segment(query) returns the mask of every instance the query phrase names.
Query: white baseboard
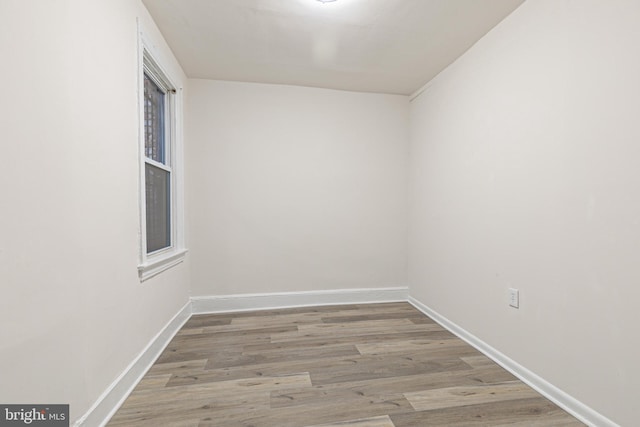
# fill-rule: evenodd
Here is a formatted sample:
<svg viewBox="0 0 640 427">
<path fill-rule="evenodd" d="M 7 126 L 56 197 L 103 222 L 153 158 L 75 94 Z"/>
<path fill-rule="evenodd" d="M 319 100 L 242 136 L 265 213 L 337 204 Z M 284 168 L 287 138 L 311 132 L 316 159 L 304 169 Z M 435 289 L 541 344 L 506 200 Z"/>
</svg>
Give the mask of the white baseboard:
<svg viewBox="0 0 640 427">
<path fill-rule="evenodd" d="M 272 309 L 311 306 L 357 304 L 388 302 L 407 301 L 408 295 L 408 288 L 404 287 L 388 288 L 349 289 L 318 291 L 233 295 L 219 296 L 200 296 L 191 298 L 193 314 L 199 314 Z"/>
<path fill-rule="evenodd" d="M 408 301 L 419 310 L 490 358 L 541 394 L 575 417 L 582 422 L 593 427 L 620 427 L 620 426 L 591 408 L 521 365 L 458 325 L 412 297 L 408 297 Z"/>
<path fill-rule="evenodd" d="M 357 304 L 407 301 L 450 331 L 477 349 L 550 400 L 587 425 L 597 427 L 621 427 L 615 423 L 516 362 L 461 327 L 409 295 L 407 287 L 394 287 L 396 288 L 331 290 L 320 291 L 193 297 L 167 324 L 149 343 L 139 355 L 107 389 L 81 418 L 74 423 L 74 427 L 103 427 L 115 413 L 175 335 L 193 314 L 215 313 L 309 306 Z"/>
<path fill-rule="evenodd" d="M 266 309 L 323 305 L 359 304 L 381 302 L 406 301 L 408 296 L 408 287 L 398 288 L 362 289 L 262 294 L 253 294 L 201 297 L 193 297 L 165 326 L 149 343 L 136 358 L 104 392 L 84 415 L 74 423 L 74 427 L 84 427 L 105 426 L 109 420 L 113 416 L 179 330 L 193 314 Z"/>
<path fill-rule="evenodd" d="M 135 387 L 175 335 L 191 316 L 191 303 L 189 300 L 180 310 L 150 342 L 122 373 L 105 391 L 82 417 L 74 423 L 74 427 L 87 427 L 104 426 L 120 407 Z"/>
</svg>

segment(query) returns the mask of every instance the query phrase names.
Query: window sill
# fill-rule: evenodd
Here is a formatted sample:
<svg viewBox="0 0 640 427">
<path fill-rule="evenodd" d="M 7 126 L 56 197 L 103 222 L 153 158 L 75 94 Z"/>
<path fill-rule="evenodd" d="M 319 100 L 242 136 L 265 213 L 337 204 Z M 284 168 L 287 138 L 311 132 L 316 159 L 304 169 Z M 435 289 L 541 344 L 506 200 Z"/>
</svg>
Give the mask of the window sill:
<svg viewBox="0 0 640 427">
<path fill-rule="evenodd" d="M 159 255 L 138 266 L 138 272 L 141 283 L 151 278 L 170 268 L 183 262 L 186 254 L 188 250 L 183 248 L 165 254 Z"/>
</svg>

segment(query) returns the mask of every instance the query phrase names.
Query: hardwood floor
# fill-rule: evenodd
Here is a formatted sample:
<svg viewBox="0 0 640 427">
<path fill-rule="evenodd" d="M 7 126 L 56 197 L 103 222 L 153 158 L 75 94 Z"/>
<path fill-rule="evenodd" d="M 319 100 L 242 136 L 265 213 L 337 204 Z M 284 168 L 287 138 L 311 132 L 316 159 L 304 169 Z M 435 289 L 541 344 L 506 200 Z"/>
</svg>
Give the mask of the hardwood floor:
<svg viewBox="0 0 640 427">
<path fill-rule="evenodd" d="M 477 351 L 438 325 L 407 303 L 319 307 L 193 316 L 176 336 L 112 419 L 108 426 L 160 426 L 193 427 L 199 426 L 288 427 L 530 426 L 578 426 L 582 424 Z"/>
</svg>

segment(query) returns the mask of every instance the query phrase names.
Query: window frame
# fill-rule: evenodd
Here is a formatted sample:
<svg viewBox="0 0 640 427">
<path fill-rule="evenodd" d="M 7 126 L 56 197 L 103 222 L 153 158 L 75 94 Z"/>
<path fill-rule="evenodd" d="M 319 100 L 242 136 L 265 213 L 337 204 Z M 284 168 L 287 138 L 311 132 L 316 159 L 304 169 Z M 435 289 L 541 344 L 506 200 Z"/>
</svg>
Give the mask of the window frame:
<svg viewBox="0 0 640 427">
<path fill-rule="evenodd" d="M 139 35 L 138 89 L 138 110 L 139 115 L 138 126 L 139 188 L 139 255 L 138 272 L 140 281 L 145 281 L 182 262 L 187 251 L 184 244 L 184 214 L 182 140 L 182 90 L 162 65 L 162 58 L 155 50 L 153 44 L 148 41 L 144 32 L 140 28 Z M 169 173 L 169 209 L 170 245 L 147 254 L 146 193 L 146 164 L 163 169 Z M 145 110 L 144 87 L 145 74 L 165 93 L 164 102 L 164 138 L 165 164 L 146 157 L 145 144 Z"/>
</svg>

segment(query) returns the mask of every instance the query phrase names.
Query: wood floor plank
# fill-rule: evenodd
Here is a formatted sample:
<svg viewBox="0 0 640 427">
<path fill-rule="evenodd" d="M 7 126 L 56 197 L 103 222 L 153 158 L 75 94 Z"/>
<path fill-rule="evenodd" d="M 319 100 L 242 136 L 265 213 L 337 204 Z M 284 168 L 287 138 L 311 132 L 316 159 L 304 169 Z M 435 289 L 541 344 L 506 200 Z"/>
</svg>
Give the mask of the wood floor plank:
<svg viewBox="0 0 640 427">
<path fill-rule="evenodd" d="M 530 389 L 505 370 L 405 302 L 381 304 L 311 307 L 193 316 L 170 343 L 109 423 L 110 426 L 144 427 L 151 426 L 196 427 L 308 427 L 507 426 L 577 426 L 581 423 Z"/>
<path fill-rule="evenodd" d="M 569 426 L 579 426 L 583 425 L 549 401 L 541 396 L 527 399 L 506 401 L 484 404 L 453 407 L 429 411 L 416 411 L 389 415 L 396 427 L 471 427 L 507 425 L 514 423 L 525 423 L 525 425 L 545 425 L 546 421 L 551 425 L 560 421 L 575 422 Z"/>
<path fill-rule="evenodd" d="M 361 354 L 366 355 L 394 354 L 397 353 L 414 353 L 418 351 L 430 352 L 449 353 L 453 355 L 461 348 L 468 347 L 468 344 L 458 339 L 415 339 L 405 340 L 398 342 L 385 341 L 381 342 L 356 344 L 356 347 Z"/>
<path fill-rule="evenodd" d="M 131 421 L 119 420 L 115 420 L 109 423 L 109 426 L 118 427 L 125 427 L 129 426 L 134 425 L 138 427 L 158 427 L 158 418 L 152 418 L 150 419 L 140 419 L 133 421 L 133 425 Z M 162 425 L 164 427 L 198 427 L 201 421 L 199 418 L 191 419 L 175 419 L 164 418 Z"/>
<path fill-rule="evenodd" d="M 461 359 L 474 368 L 479 367 L 493 365 L 496 363 L 490 359 L 482 354 L 479 354 L 474 356 L 462 356 Z"/>
<path fill-rule="evenodd" d="M 183 385 L 243 379 L 260 378 L 264 376 L 274 376 L 283 375 L 288 373 L 307 372 L 316 366 L 320 360 L 329 364 L 333 360 L 340 361 L 344 359 L 344 355 L 340 357 L 316 359 L 306 359 L 291 361 L 285 364 L 272 361 L 264 364 L 244 365 L 227 367 L 212 369 L 197 369 L 177 373 L 172 377 L 167 386 Z"/>
<path fill-rule="evenodd" d="M 532 419 L 525 421 L 511 421 L 501 424 L 496 424 L 491 427 L 578 427 L 584 425 L 576 419 L 560 411 L 555 411 L 557 412 L 547 414 L 539 419 L 536 420 Z"/>
<path fill-rule="evenodd" d="M 225 413 L 223 418 L 219 418 L 213 422 L 207 424 L 201 422 L 200 426 L 250 427 L 298 427 L 316 424 L 328 424 L 362 418 L 368 418 L 412 411 L 410 404 L 404 398 L 397 401 L 373 402 L 363 401 L 358 404 L 343 401 L 334 403 L 330 405 L 298 406 L 279 408 L 275 410 L 263 410 L 249 411 L 242 413 L 229 414 Z"/>
<path fill-rule="evenodd" d="M 482 384 L 490 384 L 515 380 L 515 377 L 500 367 L 496 365 L 473 370 L 450 371 L 434 373 L 422 373 L 414 375 L 371 379 L 358 381 L 335 383 L 282 391 L 271 391 L 271 408 L 277 408 L 300 405 L 310 405 L 323 400 L 328 396 L 335 400 L 351 401 L 355 399 L 394 399 L 404 396 L 405 393 L 423 391 L 427 388 L 432 389 L 454 386 L 472 386 Z"/>
<path fill-rule="evenodd" d="M 305 426 L 308 427 L 395 427 L 392 422 L 388 415 L 384 416 L 354 420 L 341 421 L 327 424 L 318 424 L 311 426 Z"/>
<path fill-rule="evenodd" d="M 355 313 L 353 311 L 349 312 L 340 312 L 329 315 L 323 315 L 321 319 L 323 323 L 339 323 L 374 320 L 395 319 L 406 319 L 413 322 L 415 321 L 419 323 L 434 323 L 434 321 L 409 307 L 403 310 L 395 309 L 386 311 L 376 310 L 367 311 L 363 309 Z"/>
<path fill-rule="evenodd" d="M 310 381 L 307 373 L 277 377 L 265 377 L 257 379 L 228 381 L 213 383 L 161 388 L 154 390 L 138 390 L 127 399 L 112 421 L 126 425 L 134 425 L 152 420 L 176 421 L 188 414 L 189 418 L 199 415 L 204 418 L 214 411 L 224 412 L 226 416 L 234 416 L 241 417 L 245 414 L 254 411 L 269 409 L 269 391 L 310 386 Z"/>
<path fill-rule="evenodd" d="M 327 337 L 361 337 L 369 335 L 392 334 L 417 332 L 418 333 L 446 333 L 448 337 L 452 335 L 444 330 L 438 325 L 433 323 L 421 324 L 417 324 L 407 319 L 400 322 L 399 323 L 396 318 L 388 321 L 382 320 L 371 321 L 371 323 L 364 321 L 340 324 L 333 323 L 308 325 L 300 325 L 298 330 L 291 330 L 272 334 L 272 342 L 276 343 L 290 341 L 297 341 L 302 342 L 306 340 L 310 340 Z"/>
<path fill-rule="evenodd" d="M 404 396 L 408 399 L 412 406 L 417 411 L 425 411 L 450 407 L 463 406 L 503 401 L 523 399 L 538 396 L 538 393 L 525 384 L 519 381 L 510 381 L 510 382 L 495 384 L 481 384 L 469 386 L 457 386 L 414 392 L 405 393 Z"/>
<path fill-rule="evenodd" d="M 169 374 L 153 375 L 145 375 L 141 381 L 137 384 L 136 389 L 139 390 L 143 390 L 147 389 L 156 390 L 154 389 L 165 387 L 167 383 L 171 378 L 173 374 L 167 373 Z"/>
<path fill-rule="evenodd" d="M 319 362 L 309 371 L 313 385 L 316 385 L 356 381 L 368 379 L 413 375 L 420 373 L 431 373 L 448 371 L 467 370 L 471 367 L 458 358 L 435 358 L 419 353 L 414 354 L 390 355 L 382 357 L 365 355 L 353 358 L 347 358 L 327 363 Z"/>
<path fill-rule="evenodd" d="M 208 326 L 221 325 L 230 324 L 233 317 L 224 316 L 216 315 L 195 315 L 190 318 L 185 324 L 182 329 L 187 329 L 200 328 Z"/>
<path fill-rule="evenodd" d="M 385 330 L 374 333 L 362 335 L 331 335 L 307 337 L 303 336 L 291 337 L 283 340 L 280 334 L 274 334 L 274 338 L 268 343 L 265 342 L 247 345 L 245 348 L 251 348 L 256 345 L 271 345 L 288 346 L 293 349 L 298 348 L 303 348 L 309 346 L 335 344 L 343 343 L 356 344 L 361 344 L 385 342 L 394 343 L 405 340 L 412 339 L 458 339 L 448 331 L 442 330 L 430 331 L 422 329 L 401 332 Z M 476 350 L 475 355 L 480 354 Z"/>
<path fill-rule="evenodd" d="M 223 382 L 159 388 L 154 390 L 137 390 L 127 400 L 116 416 L 125 416 L 147 414 L 182 412 L 193 414 L 196 409 L 211 409 L 238 408 L 242 411 L 247 409 L 249 405 L 265 408 L 269 407 L 270 392 L 274 390 L 298 389 L 302 387 L 311 385 L 308 374 L 298 374 L 279 377 L 266 377 L 258 379 L 227 381 Z"/>
<path fill-rule="evenodd" d="M 341 356 L 355 356 L 360 354 L 355 346 L 347 344 L 338 344 L 340 345 L 324 346 L 319 348 L 301 349 L 296 352 L 292 352 L 285 348 L 261 351 L 254 351 L 244 352 L 236 356 L 211 358 L 204 369 L 213 369 L 227 367 L 257 365 L 255 364 L 283 363 L 301 360 L 313 360 Z"/>
<path fill-rule="evenodd" d="M 194 336 L 176 336 L 171 344 L 179 346 L 186 341 L 191 345 L 204 342 L 211 343 L 211 339 L 219 342 L 226 341 L 237 341 L 241 338 L 252 339 L 261 336 L 271 336 L 272 334 L 294 332 L 298 332 L 298 326 L 292 325 L 263 326 L 265 327 L 255 325 L 251 328 L 243 327 L 238 327 L 231 325 L 207 327 L 202 328 L 202 333 Z"/>
<path fill-rule="evenodd" d="M 188 372 L 192 371 L 196 369 L 202 370 L 205 366 L 208 360 L 209 359 L 197 359 L 193 360 L 190 360 L 178 362 L 166 363 L 160 363 L 156 362 L 149 370 L 146 375 L 153 375 L 170 374 L 175 375 L 181 372 Z"/>
<path fill-rule="evenodd" d="M 262 410 L 269 411 L 269 391 L 262 388 L 248 388 L 244 390 L 238 388 L 222 389 L 203 387 L 173 387 L 165 389 L 159 389 L 154 392 L 148 390 L 138 391 L 127 400 L 108 425 L 140 426 L 153 425 L 159 426 L 185 419 L 196 419 L 201 420 L 214 414 L 224 414 L 225 417 L 244 414 Z"/>
<path fill-rule="evenodd" d="M 176 336 L 191 335 L 196 335 L 201 334 L 204 332 L 204 328 L 183 328 L 176 334 Z"/>
<path fill-rule="evenodd" d="M 259 318 L 277 315 L 289 315 L 299 313 L 332 313 L 346 311 L 356 311 L 362 308 L 355 304 L 347 304 L 345 305 L 334 305 L 307 307 L 262 310 L 233 312 L 195 315 L 189 320 L 196 322 L 200 321 L 225 320 L 229 320 L 243 318 L 247 317 L 252 318 Z M 381 308 L 387 304 L 375 304 Z"/>
</svg>

